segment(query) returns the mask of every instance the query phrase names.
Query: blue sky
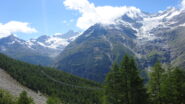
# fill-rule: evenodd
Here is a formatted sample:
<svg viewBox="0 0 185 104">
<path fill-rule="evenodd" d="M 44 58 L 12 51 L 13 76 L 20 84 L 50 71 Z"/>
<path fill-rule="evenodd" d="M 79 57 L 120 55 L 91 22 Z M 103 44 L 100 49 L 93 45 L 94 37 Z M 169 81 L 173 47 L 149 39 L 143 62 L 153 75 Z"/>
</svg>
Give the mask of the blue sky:
<svg viewBox="0 0 185 104">
<path fill-rule="evenodd" d="M 82 13 L 80 13 L 80 10 L 70 9 L 65 5 L 64 4 L 64 0 L 0 0 L 0 26 L 6 26 L 4 25 L 10 23 L 7 27 L 9 28 L 11 23 L 8 22 L 14 21 L 30 23 L 23 26 L 20 23 L 20 28 L 17 27 L 17 31 L 11 28 L 11 29 L 10 33 L 14 33 L 19 37 L 23 39 L 28 39 L 40 36 L 45 34 L 48 35 L 52 35 L 56 33 L 64 33 L 71 29 L 77 31 L 81 31 L 81 29 L 77 24 L 79 17 L 81 17 Z M 160 10 L 164 10 L 168 7 L 171 6 L 175 6 L 175 7 L 179 6 L 181 0 L 89 0 L 88 3 L 91 4 L 93 3 L 96 7 L 106 6 L 108 5 L 113 7 L 130 6 L 134 6 L 145 12 L 154 13 Z M 81 2 L 86 1 L 88 0 L 75 0 Z M 31 28 L 32 29 L 27 28 L 27 30 L 23 31 L 26 27 L 26 26 Z M 2 32 L 5 33 L 9 33 L 8 31 Z"/>
</svg>

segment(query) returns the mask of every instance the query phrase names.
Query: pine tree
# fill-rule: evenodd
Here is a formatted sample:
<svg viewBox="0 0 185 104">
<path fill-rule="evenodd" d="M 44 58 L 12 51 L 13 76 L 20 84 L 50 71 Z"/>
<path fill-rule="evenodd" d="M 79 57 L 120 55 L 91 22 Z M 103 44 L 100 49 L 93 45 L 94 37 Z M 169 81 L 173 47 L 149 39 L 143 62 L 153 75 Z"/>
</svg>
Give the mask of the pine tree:
<svg viewBox="0 0 185 104">
<path fill-rule="evenodd" d="M 147 98 L 146 89 L 144 87 L 143 81 L 140 77 L 138 71 L 138 69 L 135 62 L 133 58 L 128 58 L 130 57 L 126 56 L 125 57 L 121 64 L 121 70 L 123 82 L 122 80 L 122 86 L 124 89 L 123 88 L 122 92 L 124 96 L 124 99 L 122 104 L 146 104 L 147 102 Z"/>
<path fill-rule="evenodd" d="M 121 79 L 118 65 L 116 64 L 114 64 L 111 70 L 107 75 L 105 85 L 105 99 L 104 104 L 122 104 L 120 103 L 121 97 L 120 97 L 121 95 L 119 91 L 121 90 L 121 86 L 120 85 Z"/>
<path fill-rule="evenodd" d="M 27 96 L 27 92 L 25 91 L 23 91 L 20 95 L 18 99 L 17 104 L 34 104 L 33 99 Z"/>
<path fill-rule="evenodd" d="M 166 74 L 163 81 L 162 86 L 162 96 L 164 100 L 164 104 L 185 104 L 185 89 L 184 91 L 185 87 L 185 71 L 181 70 L 177 68 L 174 69 L 170 70 L 166 73 Z"/>
<path fill-rule="evenodd" d="M 162 67 L 163 66 L 159 63 L 161 62 L 157 62 L 152 69 L 150 75 L 150 79 L 148 85 L 148 91 L 150 95 L 150 99 L 153 104 L 162 104 L 161 85 L 162 81 L 162 77 L 165 71 Z"/>
<path fill-rule="evenodd" d="M 107 96 L 106 99 L 107 102 L 104 104 L 146 104 L 147 102 L 147 96 L 146 91 L 144 87 L 143 81 L 139 76 L 138 70 L 133 58 L 129 58 L 128 56 L 125 56 L 122 62 L 120 67 L 114 66 L 110 73 L 108 74 L 106 79 L 106 83 L 105 92 L 106 90 L 105 96 Z"/>
</svg>

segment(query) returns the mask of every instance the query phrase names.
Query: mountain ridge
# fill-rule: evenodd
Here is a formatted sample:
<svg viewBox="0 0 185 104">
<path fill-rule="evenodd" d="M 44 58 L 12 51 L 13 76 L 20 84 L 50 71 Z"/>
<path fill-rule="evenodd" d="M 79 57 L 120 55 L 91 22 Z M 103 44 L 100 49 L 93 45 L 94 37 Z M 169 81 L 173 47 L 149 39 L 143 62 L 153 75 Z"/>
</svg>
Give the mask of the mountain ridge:
<svg viewBox="0 0 185 104">
<path fill-rule="evenodd" d="M 170 40 L 178 40 L 169 32 L 177 31 L 175 35 L 181 37 L 183 40 L 183 33 L 183 29 L 179 30 L 179 28 L 184 28 L 185 20 L 182 18 L 185 18 L 185 10 L 181 10 L 173 8 L 171 8 L 166 11 L 161 12 L 154 15 L 152 14 L 148 14 L 144 13 L 145 15 L 138 16 L 138 19 L 123 15 L 122 17 L 117 19 L 114 24 L 107 25 L 103 24 L 96 24 L 92 26 L 88 29 L 79 37 L 74 41 L 67 46 L 64 50 L 58 57 L 58 61 L 55 63 L 55 67 L 56 67 L 70 73 L 89 79 L 99 81 L 103 81 L 106 73 L 109 71 L 110 67 L 114 61 L 120 62 L 121 58 L 126 54 L 130 54 L 130 55 L 135 57 L 141 69 L 144 69 L 151 66 L 158 60 L 164 63 L 170 63 L 176 60 L 173 54 L 179 55 L 174 51 Z M 175 46 L 180 48 L 183 46 Z M 178 64 L 175 65 L 178 66 Z"/>
<path fill-rule="evenodd" d="M 13 35 L 13 34 L 11 35 L 0 39 L 0 52 L 19 60 L 34 64 L 41 65 L 51 66 L 54 61 L 54 58 L 71 42 L 77 37 L 81 34 L 77 32 L 70 31 L 66 33 L 66 36 L 68 37 L 64 38 L 62 36 L 66 37 L 65 36 L 65 34 L 61 34 L 50 36 L 43 35 L 35 39 L 31 39 L 26 41 L 17 37 L 18 36 Z"/>
</svg>

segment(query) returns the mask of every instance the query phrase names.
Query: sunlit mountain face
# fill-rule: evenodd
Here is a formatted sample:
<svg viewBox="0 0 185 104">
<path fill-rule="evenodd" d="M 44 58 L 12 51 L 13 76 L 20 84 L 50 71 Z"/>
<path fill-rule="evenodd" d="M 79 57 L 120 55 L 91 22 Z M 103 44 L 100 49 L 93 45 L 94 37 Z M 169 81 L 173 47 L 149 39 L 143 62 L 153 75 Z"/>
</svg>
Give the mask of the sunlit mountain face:
<svg viewBox="0 0 185 104">
<path fill-rule="evenodd" d="M 106 74 L 109 70 L 111 66 L 114 62 L 120 62 L 122 58 L 126 53 L 134 57 L 137 61 L 137 62 L 141 69 L 147 68 L 153 65 L 158 60 L 164 63 L 168 64 L 173 63 L 174 66 L 179 66 L 184 67 L 184 62 L 181 60 L 184 55 L 184 44 L 184 37 L 185 11 L 181 9 L 170 8 L 165 11 L 160 12 L 155 14 L 148 14 L 140 11 L 136 11 L 132 10 L 132 9 L 119 18 L 115 20 L 114 24 L 101 24 L 103 23 L 96 24 L 87 29 L 82 35 L 78 37 L 75 41 L 71 42 L 57 58 L 58 62 L 54 65 L 58 68 L 76 75 L 93 80 L 100 81 L 104 80 Z"/>
</svg>

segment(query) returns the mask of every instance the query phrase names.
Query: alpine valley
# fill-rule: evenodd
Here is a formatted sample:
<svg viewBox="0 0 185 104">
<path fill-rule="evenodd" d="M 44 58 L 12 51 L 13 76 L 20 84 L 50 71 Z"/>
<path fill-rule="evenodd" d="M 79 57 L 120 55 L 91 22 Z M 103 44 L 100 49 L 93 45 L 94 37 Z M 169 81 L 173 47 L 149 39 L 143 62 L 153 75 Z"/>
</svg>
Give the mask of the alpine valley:
<svg viewBox="0 0 185 104">
<path fill-rule="evenodd" d="M 161 0 L 123 0 L 47 0 L 1 0 L 0 7 L 0 104 L 185 104 L 185 0 L 172 0 L 168 2 Z"/>
<path fill-rule="evenodd" d="M 126 12 L 120 17 L 116 19 L 114 23 L 110 24 L 106 24 L 98 23 L 90 27 L 82 33 L 70 31 L 64 34 L 56 34 L 52 36 L 43 35 L 35 39 L 32 39 L 27 41 L 20 39 L 14 35 L 12 35 L 0 39 L 0 52 L 5 54 L 13 58 L 26 62 L 33 64 L 48 66 L 52 66 L 56 68 L 84 78 L 101 82 L 103 81 L 107 72 L 109 72 L 111 65 L 115 62 L 120 62 L 124 55 L 128 54 L 132 56 L 137 60 L 138 66 L 142 69 L 146 69 L 154 64 L 158 60 L 166 64 L 171 64 L 174 66 L 185 67 L 185 60 L 184 62 L 185 54 L 185 10 L 180 9 L 172 8 L 153 14 L 146 13 L 136 8 L 131 7 L 127 7 Z"/>
</svg>

